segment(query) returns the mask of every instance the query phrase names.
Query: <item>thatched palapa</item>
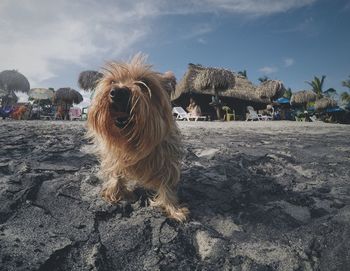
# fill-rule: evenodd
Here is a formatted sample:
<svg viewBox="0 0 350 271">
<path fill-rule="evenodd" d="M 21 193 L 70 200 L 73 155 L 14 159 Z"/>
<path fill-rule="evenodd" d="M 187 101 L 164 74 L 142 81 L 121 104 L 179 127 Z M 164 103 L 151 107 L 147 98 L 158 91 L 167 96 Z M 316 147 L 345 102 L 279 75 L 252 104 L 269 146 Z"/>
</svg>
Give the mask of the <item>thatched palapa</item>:
<svg viewBox="0 0 350 271">
<path fill-rule="evenodd" d="M 202 109 L 202 112 L 209 113 L 214 113 L 213 108 L 209 106 L 212 96 L 217 94 L 223 103 L 235 110 L 236 114 L 240 115 L 244 119 L 246 110 L 246 106 L 251 105 L 256 109 L 265 109 L 270 100 L 264 98 L 260 98 L 256 90 L 256 87 L 245 77 L 225 69 L 209 68 L 199 65 L 189 64 L 188 69 L 181 81 L 178 84 L 175 91 L 172 96 L 172 103 L 175 105 L 179 105 L 185 108 L 188 104 L 189 100 L 189 96 L 193 96 L 199 103 Z"/>
<path fill-rule="evenodd" d="M 268 80 L 264 82 L 263 82 L 257 87 L 257 91 L 260 98 L 266 98 L 271 100 L 272 101 L 278 99 L 278 98 L 283 96 L 284 92 L 286 91 L 282 82 L 277 80 Z"/>
<path fill-rule="evenodd" d="M 1 88 L 7 91 L 20 91 L 26 93 L 30 90 L 30 85 L 28 79 L 22 74 L 15 70 L 5 70 L 0 73 L 0 82 Z"/>
<path fill-rule="evenodd" d="M 206 68 L 199 72 L 197 76 L 194 81 L 194 88 L 215 95 L 228 89 L 233 87 L 235 83 L 235 77 L 232 72 L 224 69 L 210 68 Z"/>
<path fill-rule="evenodd" d="M 68 88 L 61 88 L 56 91 L 54 97 L 54 102 L 57 103 L 74 104 L 72 103 L 78 104 L 83 101 L 83 98 L 81 94 L 77 91 L 71 88 L 67 87 Z"/>
<path fill-rule="evenodd" d="M 330 98 L 326 97 L 320 99 L 315 101 L 315 109 L 316 111 L 320 111 L 324 110 L 328 108 L 333 108 L 337 106 L 337 102 L 334 100 Z"/>
<path fill-rule="evenodd" d="M 169 98 L 175 92 L 176 84 L 176 78 L 175 74 L 171 71 L 166 71 L 162 76 L 165 82 L 165 89 L 169 95 Z"/>
<path fill-rule="evenodd" d="M 93 91 L 96 87 L 99 81 L 103 76 L 103 74 L 97 71 L 89 70 L 88 70 L 80 73 L 78 80 L 79 87 L 84 90 L 87 91 Z"/>
<path fill-rule="evenodd" d="M 313 91 L 309 91 L 303 90 L 304 91 L 299 91 L 293 94 L 290 101 L 291 105 L 305 105 L 309 102 L 313 102 L 316 101 L 317 95 Z"/>
</svg>

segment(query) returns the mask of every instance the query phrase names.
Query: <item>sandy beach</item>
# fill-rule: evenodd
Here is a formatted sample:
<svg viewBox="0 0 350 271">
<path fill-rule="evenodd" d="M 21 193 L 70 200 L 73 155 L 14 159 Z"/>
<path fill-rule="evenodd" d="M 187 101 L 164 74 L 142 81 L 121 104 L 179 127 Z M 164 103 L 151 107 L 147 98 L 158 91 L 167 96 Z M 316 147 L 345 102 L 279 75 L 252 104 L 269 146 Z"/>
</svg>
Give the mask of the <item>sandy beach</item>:
<svg viewBox="0 0 350 271">
<path fill-rule="evenodd" d="M 209 270 L 349 270 L 350 262 L 350 126 L 335 124 L 275 121 L 261 122 L 178 122 L 183 136 L 183 142 L 186 153 L 183 163 L 179 194 L 182 202 L 187 204 L 191 212 L 190 220 L 183 224 L 176 223 L 163 216 L 160 210 L 148 206 L 146 191 L 137 190 L 138 201 L 131 203 L 123 202 L 117 205 L 108 205 L 99 196 L 101 182 L 96 176 L 99 162 L 85 150 L 89 143 L 85 138 L 85 122 L 37 121 L 0 121 L 0 270 Z"/>
</svg>

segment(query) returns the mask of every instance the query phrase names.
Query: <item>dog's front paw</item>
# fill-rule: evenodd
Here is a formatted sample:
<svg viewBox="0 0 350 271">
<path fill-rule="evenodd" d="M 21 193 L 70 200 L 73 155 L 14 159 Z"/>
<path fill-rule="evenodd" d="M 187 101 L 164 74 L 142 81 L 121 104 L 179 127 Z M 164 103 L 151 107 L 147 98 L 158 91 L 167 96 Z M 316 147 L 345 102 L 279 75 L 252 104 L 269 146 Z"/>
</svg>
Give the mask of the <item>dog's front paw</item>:
<svg viewBox="0 0 350 271">
<path fill-rule="evenodd" d="M 182 223 L 183 221 L 184 223 L 187 219 L 189 214 L 189 211 L 187 207 L 177 207 L 179 208 L 174 208 L 166 209 L 167 215 L 168 213 L 168 217 Z"/>
<path fill-rule="evenodd" d="M 120 190 L 116 190 L 115 188 L 111 187 L 104 187 L 101 192 L 101 195 L 104 200 L 110 203 L 114 204 L 118 202 L 122 199 L 122 195 Z"/>
</svg>

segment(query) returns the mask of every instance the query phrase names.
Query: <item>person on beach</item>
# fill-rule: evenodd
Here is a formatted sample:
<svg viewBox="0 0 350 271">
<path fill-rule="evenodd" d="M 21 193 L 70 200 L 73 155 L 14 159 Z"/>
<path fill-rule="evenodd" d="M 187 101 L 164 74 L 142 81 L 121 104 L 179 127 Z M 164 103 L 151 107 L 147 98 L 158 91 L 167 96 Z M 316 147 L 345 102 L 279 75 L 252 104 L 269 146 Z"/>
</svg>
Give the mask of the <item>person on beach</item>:
<svg viewBox="0 0 350 271">
<path fill-rule="evenodd" d="M 201 109 L 199 105 L 197 104 L 193 98 L 190 98 L 190 102 L 188 107 L 186 108 L 190 115 L 194 117 L 202 116 L 201 115 Z"/>
</svg>

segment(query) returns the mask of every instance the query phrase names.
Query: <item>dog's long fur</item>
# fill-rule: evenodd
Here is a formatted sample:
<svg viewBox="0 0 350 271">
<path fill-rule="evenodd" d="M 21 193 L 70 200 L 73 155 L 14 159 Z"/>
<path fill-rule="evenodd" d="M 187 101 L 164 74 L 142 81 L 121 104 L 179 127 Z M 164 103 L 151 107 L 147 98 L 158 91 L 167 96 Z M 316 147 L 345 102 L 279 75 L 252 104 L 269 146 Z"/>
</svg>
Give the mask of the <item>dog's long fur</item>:
<svg viewBox="0 0 350 271">
<path fill-rule="evenodd" d="M 152 70 L 150 65 L 145 64 L 145 57 L 139 54 L 128 63 L 108 62 L 104 69 L 104 75 L 97 86 L 94 98 L 88 113 L 88 135 L 93 139 L 94 145 L 101 162 L 101 174 L 105 182 L 101 195 L 108 201 L 114 203 L 131 195 L 129 183 L 134 182 L 138 185 L 157 192 L 151 203 L 155 206 L 161 206 L 170 217 L 182 222 L 186 219 L 188 212 L 187 208 L 179 206 L 176 194 L 176 189 L 180 176 L 180 163 L 182 156 L 182 151 L 179 131 L 172 115 L 170 100 L 165 88 L 166 82 L 162 75 Z M 109 95 L 112 88 L 122 88 L 127 86 L 131 91 L 131 109 L 128 122 L 124 128 L 118 128 L 115 124 L 115 120 L 118 116 L 111 108 L 111 99 Z"/>
</svg>

